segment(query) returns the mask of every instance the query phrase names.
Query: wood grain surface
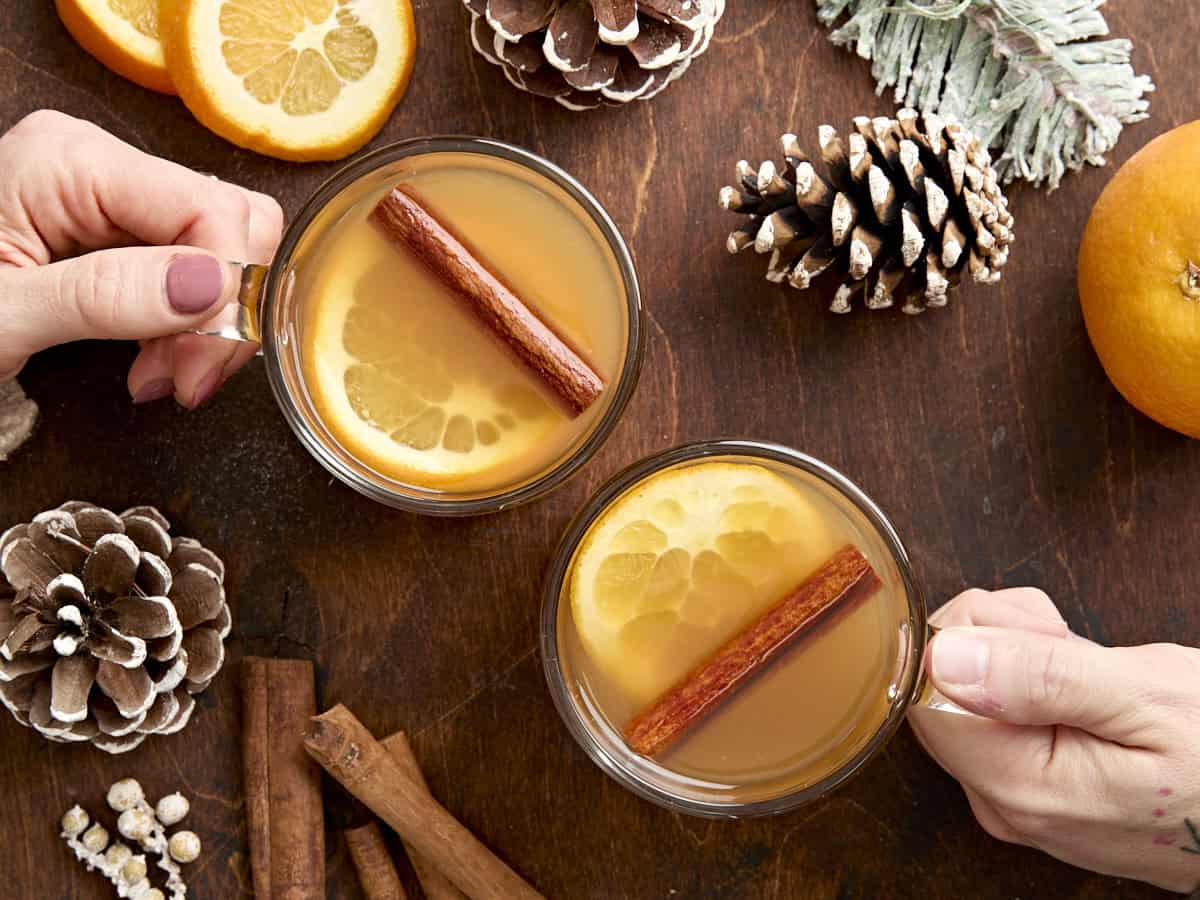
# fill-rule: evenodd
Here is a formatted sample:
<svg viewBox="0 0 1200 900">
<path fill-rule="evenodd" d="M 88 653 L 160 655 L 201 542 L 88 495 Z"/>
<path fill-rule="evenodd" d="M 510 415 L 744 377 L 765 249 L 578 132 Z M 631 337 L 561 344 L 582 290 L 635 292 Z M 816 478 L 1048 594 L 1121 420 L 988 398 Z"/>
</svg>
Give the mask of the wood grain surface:
<svg viewBox="0 0 1200 900">
<path fill-rule="evenodd" d="M 681 818 L 637 799 L 607 779 L 572 742 L 546 694 L 536 647 L 540 578 L 565 522 L 599 483 L 630 462 L 679 441 L 731 434 L 778 440 L 828 461 L 858 481 L 894 520 L 936 605 L 966 586 L 1038 585 L 1051 592 L 1076 630 L 1102 642 L 1200 641 L 1197 493 L 1200 447 L 1134 414 L 1107 382 L 1087 341 L 1075 295 L 1074 262 L 1084 218 L 1112 169 L 1070 175 L 1055 195 L 1019 187 L 1011 191 L 1019 238 L 999 289 L 967 289 L 946 308 L 913 319 L 894 312 L 830 316 L 823 299 L 766 284 L 759 258 L 728 258 L 721 246 L 732 219 L 715 204 L 737 158 L 773 156 L 786 129 L 815 147 L 817 125 L 893 111 L 890 98 L 876 98 L 867 64 L 828 43 L 808 0 L 735 0 L 707 56 L 656 101 L 577 115 L 518 92 L 470 49 L 458 0 L 417 0 L 420 53 L 409 94 L 374 144 L 427 133 L 477 133 L 527 146 L 572 171 L 605 203 L 633 246 L 648 303 L 650 336 L 643 380 L 621 425 L 583 473 L 549 499 L 497 517 L 456 522 L 414 517 L 377 506 L 330 479 L 295 441 L 271 399 L 261 363 L 252 363 L 203 409 L 189 415 L 164 402 L 134 409 L 123 386 L 131 345 L 71 345 L 35 357 L 21 379 L 44 413 L 36 438 L 0 470 L 0 526 L 75 497 L 116 507 L 152 502 L 226 558 L 235 620 L 229 659 L 185 732 L 113 759 L 83 746 L 55 746 L 0 715 L 0 893 L 6 898 L 107 898 L 111 888 L 75 862 L 56 837 L 58 816 L 75 801 L 96 810 L 112 780 L 135 774 L 153 795 L 180 789 L 192 799 L 190 825 L 206 842 L 188 896 L 223 899 L 250 896 L 240 777 L 237 661 L 246 653 L 314 658 L 323 706 L 344 701 L 379 736 L 406 729 L 436 797 L 549 898 L 686 898 L 1142 898 L 1165 894 L 1072 869 L 1032 850 L 992 841 L 974 822 L 961 792 L 903 731 L 857 779 L 826 802 L 776 819 L 728 823 Z M 0 3 L 0 131 L 40 106 L 88 118 L 141 148 L 275 195 L 290 214 L 335 167 L 286 165 L 235 148 L 199 127 L 176 100 L 152 95 L 106 72 L 69 39 L 48 3 Z M 1157 82 L 1149 121 L 1127 129 L 1113 161 L 1118 164 L 1153 136 L 1200 114 L 1195 44 L 1200 8 L 1188 0 L 1115 0 L 1105 8 L 1114 32 L 1135 40 L 1134 64 Z M 345 847 L 329 833 L 328 897 L 361 897 Z M 403 870 L 407 890 L 420 897 L 411 869 Z"/>
</svg>

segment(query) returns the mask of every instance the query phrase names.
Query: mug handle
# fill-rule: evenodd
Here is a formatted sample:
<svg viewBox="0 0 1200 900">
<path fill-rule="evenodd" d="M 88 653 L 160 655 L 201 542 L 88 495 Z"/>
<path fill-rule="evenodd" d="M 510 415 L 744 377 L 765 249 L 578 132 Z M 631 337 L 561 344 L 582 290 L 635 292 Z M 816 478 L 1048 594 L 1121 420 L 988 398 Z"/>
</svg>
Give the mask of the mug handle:
<svg viewBox="0 0 1200 900">
<path fill-rule="evenodd" d="M 237 262 L 227 262 L 227 274 L 237 286 L 236 295 L 226 305 L 219 314 L 193 333 L 239 341 L 261 343 L 261 335 L 259 314 L 270 266 Z"/>
<path fill-rule="evenodd" d="M 928 675 L 926 666 L 923 659 L 920 677 L 920 686 L 911 707 L 921 707 L 947 713 L 975 718 L 984 718 L 963 708 L 947 698 L 936 689 Z M 926 648 L 932 639 L 940 630 L 937 626 L 926 624 Z"/>
</svg>

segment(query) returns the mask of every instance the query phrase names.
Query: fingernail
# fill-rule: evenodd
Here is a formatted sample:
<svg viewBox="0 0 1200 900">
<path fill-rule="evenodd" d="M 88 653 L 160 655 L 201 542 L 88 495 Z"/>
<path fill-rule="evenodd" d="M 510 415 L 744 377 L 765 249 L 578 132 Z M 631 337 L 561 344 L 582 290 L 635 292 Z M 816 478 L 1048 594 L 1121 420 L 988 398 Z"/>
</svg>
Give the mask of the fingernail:
<svg viewBox="0 0 1200 900">
<path fill-rule="evenodd" d="M 177 256 L 169 264 L 166 275 L 166 289 L 169 302 L 177 312 L 188 315 L 199 313 L 211 307 L 221 296 L 224 285 L 224 274 L 222 265 L 213 257 L 201 254 Z"/>
<path fill-rule="evenodd" d="M 990 648 L 988 643 L 957 631 L 942 631 L 933 641 L 932 663 L 934 680 L 944 684 L 971 685 L 982 684 L 986 676 L 989 662 Z"/>
<path fill-rule="evenodd" d="M 174 387 L 172 379 L 164 378 L 146 382 L 133 396 L 133 404 L 142 404 L 162 399 L 173 393 Z"/>
<path fill-rule="evenodd" d="M 194 410 L 206 402 L 214 394 L 221 384 L 223 370 L 223 366 L 217 366 L 201 380 L 187 409 Z"/>
</svg>

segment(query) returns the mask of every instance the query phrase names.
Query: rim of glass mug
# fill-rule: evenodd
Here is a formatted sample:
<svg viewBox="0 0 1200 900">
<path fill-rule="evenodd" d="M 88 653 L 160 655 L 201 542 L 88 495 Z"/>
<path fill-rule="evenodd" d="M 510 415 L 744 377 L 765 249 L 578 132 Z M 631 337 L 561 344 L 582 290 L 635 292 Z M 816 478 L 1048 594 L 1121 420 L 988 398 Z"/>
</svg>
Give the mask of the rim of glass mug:
<svg viewBox="0 0 1200 900">
<path fill-rule="evenodd" d="M 604 772 L 635 794 L 673 811 L 709 818 L 746 818 L 784 813 L 824 797 L 855 775 L 878 753 L 899 727 L 909 707 L 920 700 L 925 684 L 922 662 L 929 634 L 924 593 L 916 577 L 907 552 L 896 531 L 879 507 L 851 480 L 827 464 L 782 444 L 745 439 L 717 439 L 684 444 L 652 455 L 628 467 L 607 481 L 573 518 L 557 546 L 544 584 L 540 628 L 540 645 L 544 673 L 555 707 L 577 743 Z M 567 683 L 559 653 L 558 632 L 560 606 L 564 599 L 565 581 L 580 543 L 599 515 L 624 492 L 651 475 L 671 467 L 711 457 L 733 456 L 761 459 L 799 469 L 823 481 L 850 501 L 874 528 L 893 559 L 907 595 L 909 615 L 903 660 L 888 716 L 868 741 L 834 772 L 811 785 L 777 797 L 748 802 L 724 802 L 700 800 L 671 793 L 650 777 L 652 763 L 628 750 L 623 741 L 602 742 L 585 719 Z"/>
<path fill-rule="evenodd" d="M 429 515 L 466 516 L 496 512 L 531 501 L 559 487 L 597 452 L 620 418 L 636 386 L 644 354 L 646 330 L 639 282 L 633 258 L 622 235 L 600 202 L 569 173 L 539 155 L 507 143 L 480 137 L 448 135 L 413 138 L 390 144 L 357 157 L 325 180 L 312 194 L 286 229 L 270 266 L 231 263 L 240 284 L 236 306 L 237 322 L 213 333 L 227 338 L 260 341 L 272 392 L 287 422 L 304 447 L 334 476 L 367 497 L 392 507 Z M 292 298 L 292 257 L 312 222 L 344 189 L 381 168 L 408 157 L 439 153 L 471 153 L 509 161 L 543 178 L 563 191 L 593 223 L 614 259 L 623 289 L 627 332 L 621 369 L 613 380 L 608 405 L 579 444 L 546 472 L 499 492 L 479 491 L 458 495 L 408 485 L 389 479 L 342 450 L 357 466 L 350 464 L 331 448 L 339 446 L 308 402 L 297 362 L 291 359 L 295 324 L 281 310 Z"/>
</svg>

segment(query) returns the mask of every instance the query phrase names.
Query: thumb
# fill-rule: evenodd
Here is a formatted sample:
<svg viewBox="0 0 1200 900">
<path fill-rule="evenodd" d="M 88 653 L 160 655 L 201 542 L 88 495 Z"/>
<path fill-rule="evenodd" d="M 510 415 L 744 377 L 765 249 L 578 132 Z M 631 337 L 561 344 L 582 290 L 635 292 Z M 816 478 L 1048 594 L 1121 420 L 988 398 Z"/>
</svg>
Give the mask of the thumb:
<svg viewBox="0 0 1200 900">
<path fill-rule="evenodd" d="M 45 266 L 0 270 L 0 293 L 4 294 L 5 311 L 0 323 L 0 373 L 16 371 L 30 354 L 54 345 L 80 339 L 144 339 L 173 334 L 195 326 L 209 318 L 225 296 L 236 290 L 235 280 L 227 274 L 225 264 L 209 253 L 189 247 L 136 247 L 98 251 Z"/>
<path fill-rule="evenodd" d="M 1144 729 L 1138 685 L 1148 681 L 1136 659 L 1119 648 L 1106 648 L 1091 642 L 1015 629 L 987 627 L 950 628 L 937 634 L 931 644 L 931 677 L 938 691 L 970 712 L 1016 725 L 1066 725 L 1082 729 L 1105 739 L 1135 744 L 1134 737 Z"/>
</svg>

